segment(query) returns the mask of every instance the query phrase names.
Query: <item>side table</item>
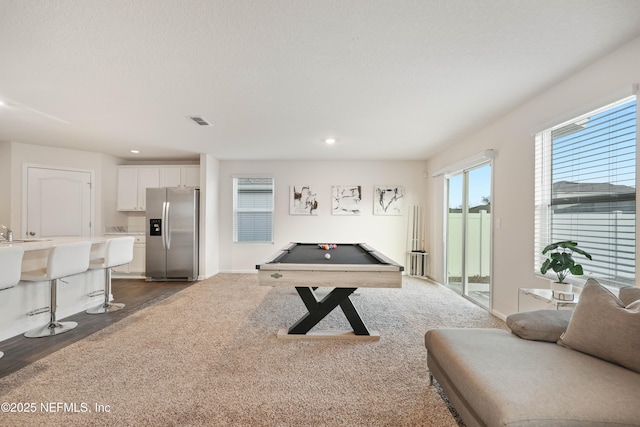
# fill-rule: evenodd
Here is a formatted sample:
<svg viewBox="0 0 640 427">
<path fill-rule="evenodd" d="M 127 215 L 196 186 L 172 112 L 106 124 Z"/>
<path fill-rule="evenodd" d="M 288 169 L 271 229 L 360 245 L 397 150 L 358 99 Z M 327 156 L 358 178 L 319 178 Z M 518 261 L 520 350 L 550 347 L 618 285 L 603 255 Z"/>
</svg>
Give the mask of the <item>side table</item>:
<svg viewBox="0 0 640 427">
<path fill-rule="evenodd" d="M 552 310 L 558 310 L 567 309 L 572 310 L 579 301 L 579 294 L 574 294 L 574 299 L 571 301 L 564 301 L 553 298 L 551 289 L 519 288 L 518 299 L 518 312 L 530 311 L 543 309 Z"/>
</svg>

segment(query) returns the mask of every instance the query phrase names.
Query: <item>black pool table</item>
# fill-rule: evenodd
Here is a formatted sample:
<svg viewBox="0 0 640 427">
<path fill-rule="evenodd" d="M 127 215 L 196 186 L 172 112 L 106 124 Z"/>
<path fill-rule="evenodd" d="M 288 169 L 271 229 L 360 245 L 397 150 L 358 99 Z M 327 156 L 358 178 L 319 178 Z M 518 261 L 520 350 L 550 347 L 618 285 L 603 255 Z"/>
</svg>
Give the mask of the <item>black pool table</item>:
<svg viewBox="0 0 640 427">
<path fill-rule="evenodd" d="M 338 243 L 336 248 L 325 250 L 315 243 L 290 243 L 278 252 L 270 259 L 257 266 L 259 286 L 294 286 L 309 311 L 285 332 L 279 332 L 278 337 L 307 335 L 309 331 L 333 310 L 339 306 L 343 311 L 353 330 L 346 334 L 342 333 L 314 334 L 313 337 L 342 337 L 349 336 L 375 337 L 380 335 L 370 332 L 350 300 L 349 296 L 359 287 L 398 288 L 402 287 L 402 266 L 365 244 Z M 315 292 L 317 288 L 334 288 L 320 300 Z M 329 259 L 325 258 L 326 253 L 330 255 Z"/>
</svg>

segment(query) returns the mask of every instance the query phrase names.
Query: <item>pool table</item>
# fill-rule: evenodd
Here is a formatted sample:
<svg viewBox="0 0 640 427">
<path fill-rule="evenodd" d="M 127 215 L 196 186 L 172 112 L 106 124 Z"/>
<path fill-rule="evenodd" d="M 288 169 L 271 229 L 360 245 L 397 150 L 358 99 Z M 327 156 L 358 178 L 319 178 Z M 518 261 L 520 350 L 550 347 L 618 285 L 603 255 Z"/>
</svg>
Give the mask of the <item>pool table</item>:
<svg viewBox="0 0 640 427">
<path fill-rule="evenodd" d="M 403 267 L 374 249 L 363 243 L 352 244 L 348 243 L 337 244 L 336 248 L 327 250 L 314 243 L 290 243 L 267 260 L 257 266 L 259 286 L 294 286 L 308 311 L 293 325 L 283 332 L 279 332 L 278 337 L 307 335 L 314 337 L 330 336 L 335 337 L 361 336 L 379 338 L 379 334 L 370 332 L 349 298 L 358 287 L 389 288 L 401 288 Z M 309 334 L 310 330 L 339 305 L 353 329 L 347 333 Z M 334 288 L 320 300 L 315 292 L 319 288 Z M 329 259 L 325 258 L 326 253 L 330 255 Z"/>
</svg>

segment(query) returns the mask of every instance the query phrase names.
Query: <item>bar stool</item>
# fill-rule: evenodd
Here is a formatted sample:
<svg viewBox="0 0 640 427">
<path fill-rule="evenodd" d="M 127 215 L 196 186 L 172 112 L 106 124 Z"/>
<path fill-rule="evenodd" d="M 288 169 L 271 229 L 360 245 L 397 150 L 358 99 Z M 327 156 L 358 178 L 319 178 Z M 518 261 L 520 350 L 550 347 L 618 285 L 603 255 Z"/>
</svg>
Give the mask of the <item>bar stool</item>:
<svg viewBox="0 0 640 427">
<path fill-rule="evenodd" d="M 16 246 L 9 246 L 5 247 L 0 247 L 0 291 L 12 288 L 20 281 L 21 270 L 23 254 L 24 254 L 24 248 Z M 4 355 L 1 351 L 0 353 L 0 358 Z"/>
<path fill-rule="evenodd" d="M 133 258 L 133 250 L 135 238 L 131 236 L 120 237 L 107 240 L 102 258 L 94 259 L 90 261 L 89 269 L 105 269 L 105 275 L 104 303 L 100 306 L 86 310 L 87 314 L 99 314 L 113 312 L 123 309 L 126 304 L 110 302 L 109 300 L 111 293 L 111 268 L 117 266 L 127 264 L 131 262 Z"/>
<path fill-rule="evenodd" d="M 28 338 L 34 338 L 52 336 L 66 332 L 76 327 L 77 323 L 72 321 L 64 322 L 59 322 L 56 320 L 57 298 L 57 283 L 59 279 L 85 272 L 88 268 L 90 256 L 91 241 L 84 241 L 80 242 L 66 243 L 52 246 L 49 250 L 46 268 L 22 273 L 21 280 L 38 282 L 43 281 L 49 281 L 50 287 L 50 322 L 46 325 L 26 332 L 24 336 Z"/>
</svg>

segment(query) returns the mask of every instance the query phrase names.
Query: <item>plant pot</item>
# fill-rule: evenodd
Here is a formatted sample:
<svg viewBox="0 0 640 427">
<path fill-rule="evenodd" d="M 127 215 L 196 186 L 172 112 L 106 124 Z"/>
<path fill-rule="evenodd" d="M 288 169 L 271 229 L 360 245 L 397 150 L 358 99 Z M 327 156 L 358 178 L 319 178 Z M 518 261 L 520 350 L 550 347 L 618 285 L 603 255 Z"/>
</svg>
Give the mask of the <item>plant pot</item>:
<svg viewBox="0 0 640 427">
<path fill-rule="evenodd" d="M 573 293 L 573 286 L 572 284 L 553 282 L 551 282 L 550 286 L 552 291 L 560 293 L 569 294 Z"/>
</svg>

